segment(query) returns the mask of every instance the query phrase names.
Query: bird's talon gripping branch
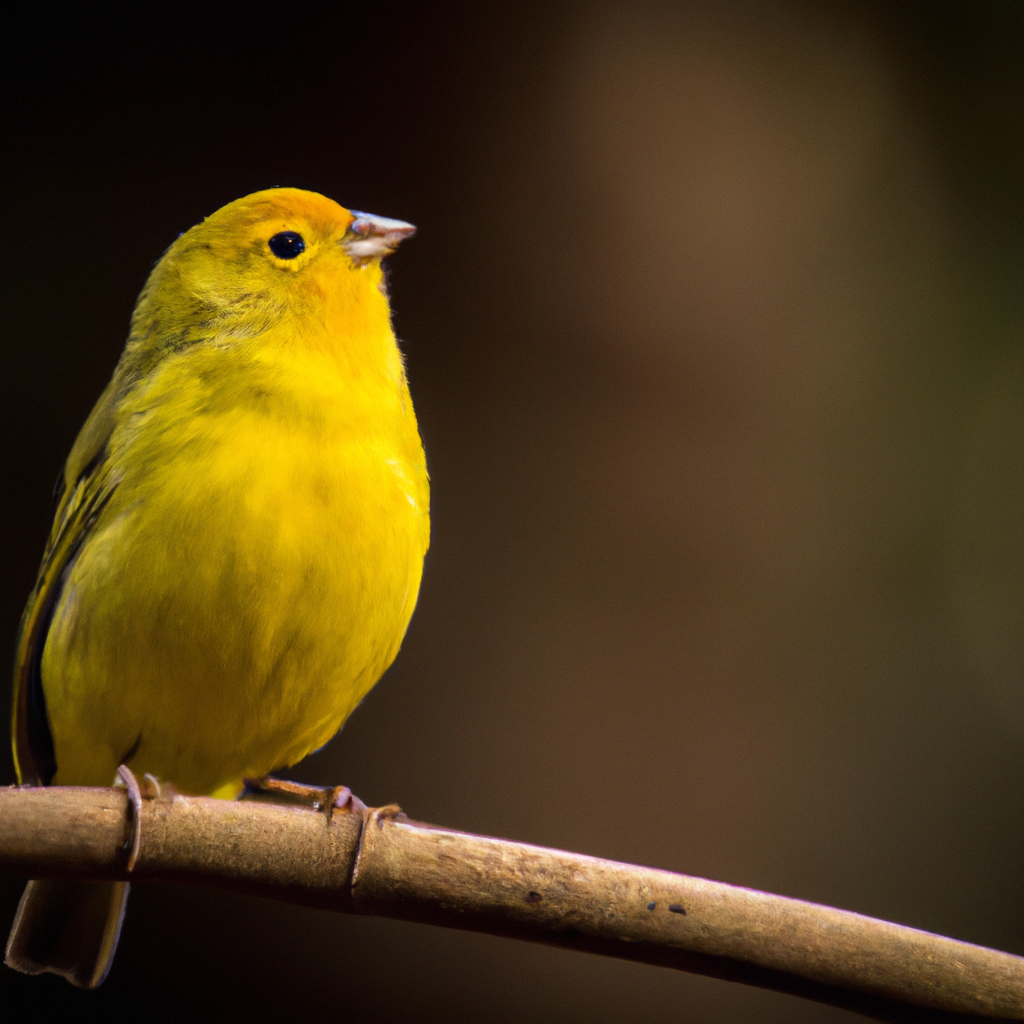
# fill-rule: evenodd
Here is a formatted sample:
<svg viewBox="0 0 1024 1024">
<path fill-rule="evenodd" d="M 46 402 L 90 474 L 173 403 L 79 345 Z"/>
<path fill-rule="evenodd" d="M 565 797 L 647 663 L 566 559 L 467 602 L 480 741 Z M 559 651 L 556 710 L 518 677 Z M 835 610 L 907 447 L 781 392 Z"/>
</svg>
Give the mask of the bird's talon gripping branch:
<svg viewBox="0 0 1024 1024">
<path fill-rule="evenodd" d="M 365 815 L 367 807 L 359 798 L 355 796 L 347 786 L 336 786 L 331 789 L 331 797 L 327 803 L 325 809 L 329 819 L 336 812 Z"/>
<path fill-rule="evenodd" d="M 407 815 L 398 804 L 389 804 L 378 808 L 374 808 L 371 812 L 371 820 L 376 824 L 379 829 L 385 821 L 404 821 L 409 820 Z"/>
<path fill-rule="evenodd" d="M 173 787 L 168 786 L 164 786 L 158 778 L 150 773 L 145 773 L 142 780 L 139 785 L 143 800 L 152 800 L 159 799 L 166 795 L 170 795 L 174 792 Z"/>
<path fill-rule="evenodd" d="M 121 764 L 117 770 L 118 783 L 124 786 L 128 794 L 126 825 L 127 832 L 123 847 L 126 858 L 126 869 L 129 873 L 134 869 L 139 853 L 141 838 L 142 792 L 137 778 L 127 765 Z M 145 778 L 148 783 L 152 776 L 148 775 Z"/>
</svg>

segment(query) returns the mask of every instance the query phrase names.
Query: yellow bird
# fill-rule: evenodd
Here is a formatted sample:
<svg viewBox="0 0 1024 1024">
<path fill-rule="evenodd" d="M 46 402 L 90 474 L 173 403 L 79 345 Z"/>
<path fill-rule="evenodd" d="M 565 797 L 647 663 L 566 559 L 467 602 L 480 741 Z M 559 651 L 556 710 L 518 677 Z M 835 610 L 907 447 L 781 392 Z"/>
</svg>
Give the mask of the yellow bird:
<svg viewBox="0 0 1024 1024">
<path fill-rule="evenodd" d="M 16 659 L 13 742 L 20 783 L 108 786 L 121 763 L 169 782 L 186 793 L 235 797 L 247 779 L 294 763 L 329 740 L 393 660 L 415 607 L 429 536 L 429 480 L 402 359 L 392 329 L 381 260 L 415 229 L 404 222 L 353 212 L 316 193 L 284 188 L 256 193 L 227 205 L 179 237 L 157 263 L 137 302 L 126 347 L 111 381 L 79 434 L 58 484 L 55 519 L 37 582 L 23 618 Z M 28 884 L 7 947 L 7 964 L 28 972 L 52 971 L 85 988 L 100 984 L 111 965 L 128 885 L 37 880 Z"/>
</svg>

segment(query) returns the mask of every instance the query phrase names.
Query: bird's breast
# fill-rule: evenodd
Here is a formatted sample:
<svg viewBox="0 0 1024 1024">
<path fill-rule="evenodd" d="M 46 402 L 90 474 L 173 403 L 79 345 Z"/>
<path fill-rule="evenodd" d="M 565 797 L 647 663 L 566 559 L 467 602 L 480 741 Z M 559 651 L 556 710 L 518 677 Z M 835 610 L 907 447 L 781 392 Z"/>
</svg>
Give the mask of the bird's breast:
<svg viewBox="0 0 1024 1024">
<path fill-rule="evenodd" d="M 63 709 L 57 722 L 58 762 L 85 734 L 82 723 L 102 734 L 91 736 L 88 750 L 108 749 L 119 757 L 140 734 L 139 766 L 194 792 L 206 792 L 239 777 L 292 763 L 328 740 L 396 655 L 416 601 L 429 534 L 427 479 L 411 405 L 400 396 L 383 396 L 376 416 L 343 395 L 326 402 L 316 393 L 275 401 L 208 403 L 181 410 L 189 395 L 128 410 L 110 444 L 118 487 L 73 568 L 51 629 L 44 668 L 48 702 Z M 100 720 L 83 703 L 117 709 Z"/>
</svg>

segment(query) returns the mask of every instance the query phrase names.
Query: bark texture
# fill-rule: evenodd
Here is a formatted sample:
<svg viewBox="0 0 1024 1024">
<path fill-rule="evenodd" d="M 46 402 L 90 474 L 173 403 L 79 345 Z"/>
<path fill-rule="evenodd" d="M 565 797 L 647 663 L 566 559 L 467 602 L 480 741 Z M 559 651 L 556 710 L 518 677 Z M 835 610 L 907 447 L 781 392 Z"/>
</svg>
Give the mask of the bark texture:
<svg viewBox="0 0 1024 1024">
<path fill-rule="evenodd" d="M 842 910 L 665 871 L 444 829 L 408 820 L 397 808 L 368 809 L 344 791 L 295 788 L 272 796 L 299 801 L 294 805 L 164 795 L 142 799 L 138 814 L 124 788 L 0 788 L 0 871 L 30 877 L 135 880 L 208 885 L 319 908 L 405 919 L 535 941 L 704 974 L 783 991 L 854 1010 L 873 1019 L 893 1022 L 1024 1019 L 1024 959 Z"/>
</svg>

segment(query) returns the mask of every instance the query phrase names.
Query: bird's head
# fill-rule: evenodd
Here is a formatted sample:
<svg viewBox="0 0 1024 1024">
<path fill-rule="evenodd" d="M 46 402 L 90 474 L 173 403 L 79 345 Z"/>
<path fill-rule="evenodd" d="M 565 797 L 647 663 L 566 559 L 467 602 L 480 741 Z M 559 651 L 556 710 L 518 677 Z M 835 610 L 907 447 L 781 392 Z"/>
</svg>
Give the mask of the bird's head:
<svg viewBox="0 0 1024 1024">
<path fill-rule="evenodd" d="M 329 334 L 390 327 L 381 260 L 416 230 L 405 222 L 351 211 L 316 193 L 290 187 L 258 192 L 228 204 L 179 237 L 157 264 L 141 295 L 133 319 L 131 344 L 176 348 L 215 334 L 221 338 L 258 336 L 272 326 L 294 327 L 300 331 L 305 323 Z"/>
</svg>

